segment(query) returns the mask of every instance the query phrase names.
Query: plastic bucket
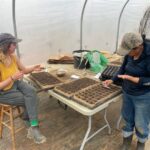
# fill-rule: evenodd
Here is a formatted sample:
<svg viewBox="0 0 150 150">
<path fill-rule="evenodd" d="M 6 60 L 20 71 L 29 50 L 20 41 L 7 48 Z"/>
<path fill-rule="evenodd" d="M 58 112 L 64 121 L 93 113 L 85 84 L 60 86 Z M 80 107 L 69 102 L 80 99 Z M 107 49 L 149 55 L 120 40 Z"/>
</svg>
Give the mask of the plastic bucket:
<svg viewBox="0 0 150 150">
<path fill-rule="evenodd" d="M 82 69 L 87 68 L 91 67 L 90 66 L 89 62 L 86 62 L 88 61 L 84 58 L 82 59 L 83 56 L 89 52 L 91 51 L 89 50 L 76 50 L 74 51 L 73 52 L 74 64 L 74 68 Z"/>
</svg>

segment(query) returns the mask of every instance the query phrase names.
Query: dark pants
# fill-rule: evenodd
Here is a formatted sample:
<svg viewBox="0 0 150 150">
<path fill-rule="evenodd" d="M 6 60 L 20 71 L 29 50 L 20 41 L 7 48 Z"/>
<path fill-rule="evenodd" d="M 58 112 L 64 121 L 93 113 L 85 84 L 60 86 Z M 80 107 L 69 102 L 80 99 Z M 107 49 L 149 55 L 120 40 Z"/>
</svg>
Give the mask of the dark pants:
<svg viewBox="0 0 150 150">
<path fill-rule="evenodd" d="M 38 119 L 37 114 L 37 108 L 38 100 L 36 92 L 34 88 L 35 87 L 30 86 L 30 85 L 23 81 L 17 80 L 19 81 L 16 81 L 11 89 L 6 91 L 0 91 L 0 103 L 24 107 L 25 111 L 24 113 L 26 118 L 29 118 L 31 120 L 36 120 Z"/>
<path fill-rule="evenodd" d="M 139 141 L 143 143 L 148 139 L 150 130 L 149 128 L 150 122 L 150 92 L 143 95 L 137 96 L 130 95 L 124 92 L 123 97 L 122 115 L 125 122 L 125 126 L 123 128 L 123 133 L 124 137 L 127 137 L 133 134 L 134 128 Z"/>
</svg>

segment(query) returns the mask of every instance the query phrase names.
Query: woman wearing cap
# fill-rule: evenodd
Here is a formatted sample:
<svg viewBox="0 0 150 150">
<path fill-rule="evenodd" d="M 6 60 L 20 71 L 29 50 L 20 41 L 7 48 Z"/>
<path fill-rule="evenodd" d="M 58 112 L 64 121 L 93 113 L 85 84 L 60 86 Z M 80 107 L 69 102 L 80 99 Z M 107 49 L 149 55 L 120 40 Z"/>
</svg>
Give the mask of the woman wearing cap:
<svg viewBox="0 0 150 150">
<path fill-rule="evenodd" d="M 137 145 L 137 150 L 144 150 L 145 142 L 147 141 L 149 133 L 150 115 L 150 55 L 147 55 L 145 50 L 144 49 L 142 37 L 138 34 L 132 33 L 126 33 L 123 38 L 122 40 L 121 47 L 123 51 L 128 53 L 124 58 L 123 64 L 122 65 L 117 73 L 111 80 L 107 80 L 103 82 L 104 86 L 108 86 L 112 83 L 120 79 L 122 80 L 123 97 L 122 112 L 122 116 L 124 120 L 123 133 L 123 139 L 122 150 L 126 150 L 130 149 L 131 144 L 134 131 L 134 128 L 138 140 Z"/>
<path fill-rule="evenodd" d="M 45 142 L 46 140 L 45 136 L 42 135 L 39 130 L 38 121 L 37 107 L 38 99 L 34 88 L 23 81 L 20 79 L 22 79 L 24 74 L 27 74 L 32 72 L 33 71 L 37 71 L 41 70 L 41 69 L 40 65 L 38 65 L 28 68 L 23 65 L 14 53 L 16 48 L 16 44 L 22 40 L 20 40 L 15 38 L 15 37 L 8 33 L 4 33 L 0 34 L 0 103 L 8 104 L 13 105 L 19 106 L 23 106 L 25 110 L 24 113 L 24 119 L 29 122 L 31 127 L 28 129 L 28 133 L 27 137 L 30 138 L 34 139 L 35 142 L 39 144 Z"/>
</svg>

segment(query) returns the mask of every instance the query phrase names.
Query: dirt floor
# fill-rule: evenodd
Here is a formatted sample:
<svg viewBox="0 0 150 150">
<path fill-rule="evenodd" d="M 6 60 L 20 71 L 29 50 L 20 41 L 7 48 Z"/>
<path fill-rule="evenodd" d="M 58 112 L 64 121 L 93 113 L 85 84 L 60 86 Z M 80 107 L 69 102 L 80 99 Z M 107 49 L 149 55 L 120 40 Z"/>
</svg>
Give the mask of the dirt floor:
<svg viewBox="0 0 150 150">
<path fill-rule="evenodd" d="M 84 116 L 69 108 L 66 110 L 59 106 L 56 99 L 49 97 L 47 93 L 44 92 L 39 94 L 40 99 L 39 108 L 39 113 L 40 125 L 42 133 L 47 137 L 47 142 L 43 144 L 39 145 L 35 144 L 33 141 L 26 138 L 27 130 L 25 128 L 16 134 L 16 140 L 17 150 L 79 150 L 80 144 L 81 144 L 87 128 L 87 117 Z M 107 129 L 105 129 L 88 142 L 85 146 L 84 150 L 119 150 L 122 142 L 121 130 L 116 130 L 116 123 L 119 116 L 121 102 L 117 102 L 112 104 L 108 109 L 108 120 L 112 128 L 112 134 L 109 135 Z M 0 141 L 0 150 L 11 150 L 11 139 L 10 134 L 8 130 L 4 128 L 3 137 Z M 97 129 L 105 123 L 103 117 L 104 111 L 96 114 L 93 118 L 93 123 L 92 128 L 93 131 Z M 15 119 L 15 126 L 24 126 L 23 120 L 19 119 Z M 132 150 L 134 150 L 136 146 L 136 138 L 134 137 L 132 146 Z M 146 145 L 146 150 L 150 150 L 150 142 L 148 141 Z"/>
</svg>

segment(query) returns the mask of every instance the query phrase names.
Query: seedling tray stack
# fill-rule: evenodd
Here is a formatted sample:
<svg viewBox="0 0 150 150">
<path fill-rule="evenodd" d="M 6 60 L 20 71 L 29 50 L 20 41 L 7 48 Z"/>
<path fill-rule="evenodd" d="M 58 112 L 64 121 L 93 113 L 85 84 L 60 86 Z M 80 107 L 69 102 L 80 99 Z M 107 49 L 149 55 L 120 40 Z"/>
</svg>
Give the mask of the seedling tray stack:
<svg viewBox="0 0 150 150">
<path fill-rule="evenodd" d="M 101 80 L 105 80 L 110 79 L 117 73 L 120 67 L 118 66 L 111 65 L 107 66 L 107 67 L 102 73 L 101 78 L 100 76 Z"/>
</svg>

